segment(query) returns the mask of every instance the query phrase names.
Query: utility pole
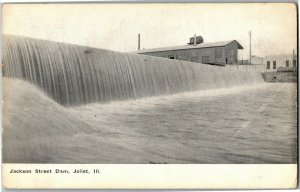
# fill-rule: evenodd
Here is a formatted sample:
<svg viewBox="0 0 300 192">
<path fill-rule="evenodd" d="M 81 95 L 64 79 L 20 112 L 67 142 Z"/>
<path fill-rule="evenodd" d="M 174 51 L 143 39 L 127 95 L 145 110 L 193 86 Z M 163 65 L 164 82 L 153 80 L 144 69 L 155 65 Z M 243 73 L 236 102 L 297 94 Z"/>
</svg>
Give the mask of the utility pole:
<svg viewBox="0 0 300 192">
<path fill-rule="evenodd" d="M 140 34 L 138 34 L 138 50 L 140 50 Z"/>
<path fill-rule="evenodd" d="M 291 67 L 295 67 L 294 66 L 296 62 L 294 61 L 296 60 L 295 57 L 295 49 L 293 49 L 293 57 Z"/>
<path fill-rule="evenodd" d="M 248 34 L 249 36 L 250 45 L 249 54 L 249 64 L 251 64 L 251 38 L 252 34 L 251 29 Z"/>
</svg>

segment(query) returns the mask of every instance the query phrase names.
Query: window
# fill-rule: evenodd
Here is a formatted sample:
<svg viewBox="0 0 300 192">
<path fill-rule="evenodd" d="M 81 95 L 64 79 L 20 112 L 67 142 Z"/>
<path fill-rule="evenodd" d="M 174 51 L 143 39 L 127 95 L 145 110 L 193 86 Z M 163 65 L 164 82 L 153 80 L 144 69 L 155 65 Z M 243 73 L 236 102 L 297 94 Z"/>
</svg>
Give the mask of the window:
<svg viewBox="0 0 300 192">
<path fill-rule="evenodd" d="M 293 67 L 296 67 L 296 60 L 293 60 Z"/>
<path fill-rule="evenodd" d="M 169 55 L 169 57 L 168 55 L 169 59 L 176 59 L 177 57 L 177 55 Z"/>
<path fill-rule="evenodd" d="M 273 61 L 273 69 L 276 69 L 276 61 Z"/>
<path fill-rule="evenodd" d="M 267 61 L 267 69 L 270 69 L 270 61 Z"/>
<path fill-rule="evenodd" d="M 202 63 L 209 63 L 209 56 L 203 56 L 202 59 Z"/>
<path fill-rule="evenodd" d="M 199 57 L 192 57 L 191 60 L 191 62 L 199 62 Z"/>
<path fill-rule="evenodd" d="M 221 60 L 222 56 L 222 48 L 218 47 L 216 48 L 215 49 L 215 58 L 217 61 Z"/>
<path fill-rule="evenodd" d="M 286 60 L 286 67 L 289 67 L 289 60 Z"/>
</svg>

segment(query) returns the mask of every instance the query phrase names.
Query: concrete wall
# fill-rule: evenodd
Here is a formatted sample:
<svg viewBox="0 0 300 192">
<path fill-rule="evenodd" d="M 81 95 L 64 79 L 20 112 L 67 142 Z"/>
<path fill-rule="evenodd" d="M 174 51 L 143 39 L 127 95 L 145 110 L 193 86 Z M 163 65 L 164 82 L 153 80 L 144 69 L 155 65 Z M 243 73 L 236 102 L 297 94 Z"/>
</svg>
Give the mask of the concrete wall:
<svg viewBox="0 0 300 192">
<path fill-rule="evenodd" d="M 233 64 L 228 64 L 230 65 L 226 65 L 225 67 L 233 69 L 248 71 L 264 72 L 262 71 L 264 71 L 263 66 L 264 65 L 248 64 L 239 65 Z"/>
<path fill-rule="evenodd" d="M 261 74 L 263 75 L 263 77 L 266 82 L 297 82 L 297 73 L 293 72 L 265 72 Z"/>
</svg>

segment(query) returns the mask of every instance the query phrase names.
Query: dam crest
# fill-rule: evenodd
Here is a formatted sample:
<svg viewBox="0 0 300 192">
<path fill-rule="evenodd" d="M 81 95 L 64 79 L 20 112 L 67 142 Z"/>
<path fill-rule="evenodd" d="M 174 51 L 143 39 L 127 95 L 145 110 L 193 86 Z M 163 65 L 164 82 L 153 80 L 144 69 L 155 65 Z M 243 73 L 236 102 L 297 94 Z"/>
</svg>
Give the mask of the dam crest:
<svg viewBox="0 0 300 192">
<path fill-rule="evenodd" d="M 36 39 L 18 36 L 6 35 L 3 38 L 3 76 L 25 80 L 37 86 L 41 89 L 51 98 L 63 106 L 75 106 L 90 103 L 132 99 L 154 96 L 165 95 L 191 91 L 213 89 L 255 84 L 264 81 L 258 72 L 238 70 L 228 68 L 176 60 L 167 59 L 150 56 L 118 52 L 82 46 Z"/>
</svg>

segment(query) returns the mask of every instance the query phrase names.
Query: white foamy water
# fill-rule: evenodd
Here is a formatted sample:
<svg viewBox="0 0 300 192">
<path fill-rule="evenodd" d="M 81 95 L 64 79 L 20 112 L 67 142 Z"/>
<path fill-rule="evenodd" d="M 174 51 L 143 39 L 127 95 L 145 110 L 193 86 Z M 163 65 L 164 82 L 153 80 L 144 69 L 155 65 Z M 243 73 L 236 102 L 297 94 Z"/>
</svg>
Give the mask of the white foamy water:
<svg viewBox="0 0 300 192">
<path fill-rule="evenodd" d="M 28 81 L 40 88 L 52 99 L 64 106 L 75 106 L 92 103 L 99 102 L 103 103 L 113 101 L 144 98 L 145 97 L 167 95 L 198 90 L 205 90 L 255 84 L 263 82 L 262 76 L 258 72 L 232 69 L 222 67 L 156 57 L 136 54 L 121 53 L 112 51 L 62 43 L 8 35 L 3 37 L 3 73 L 5 77 L 16 78 Z"/>
<path fill-rule="evenodd" d="M 92 104 L 71 108 L 66 108 L 58 105 L 43 94 L 37 94 L 37 90 L 33 86 L 18 80 L 10 84 L 3 99 L 10 98 L 4 107 L 4 142 L 4 162 L 57 163 L 295 163 L 297 158 L 296 147 L 297 136 L 296 101 L 296 83 L 263 83 L 259 85 L 234 88 L 192 92 L 187 93 L 125 101 L 119 101 L 103 104 Z M 13 90 L 18 90 L 19 94 L 15 95 Z"/>
<path fill-rule="evenodd" d="M 110 141 L 116 143 L 122 143 L 134 150 L 148 153 L 150 162 L 163 163 L 291 163 L 296 161 L 296 84 L 283 83 L 285 84 L 263 84 L 256 86 L 193 92 L 165 97 L 159 97 L 123 102 L 117 102 L 104 105 L 95 104 L 73 109 L 78 116 L 92 127 L 107 131 L 110 136 Z"/>
</svg>

